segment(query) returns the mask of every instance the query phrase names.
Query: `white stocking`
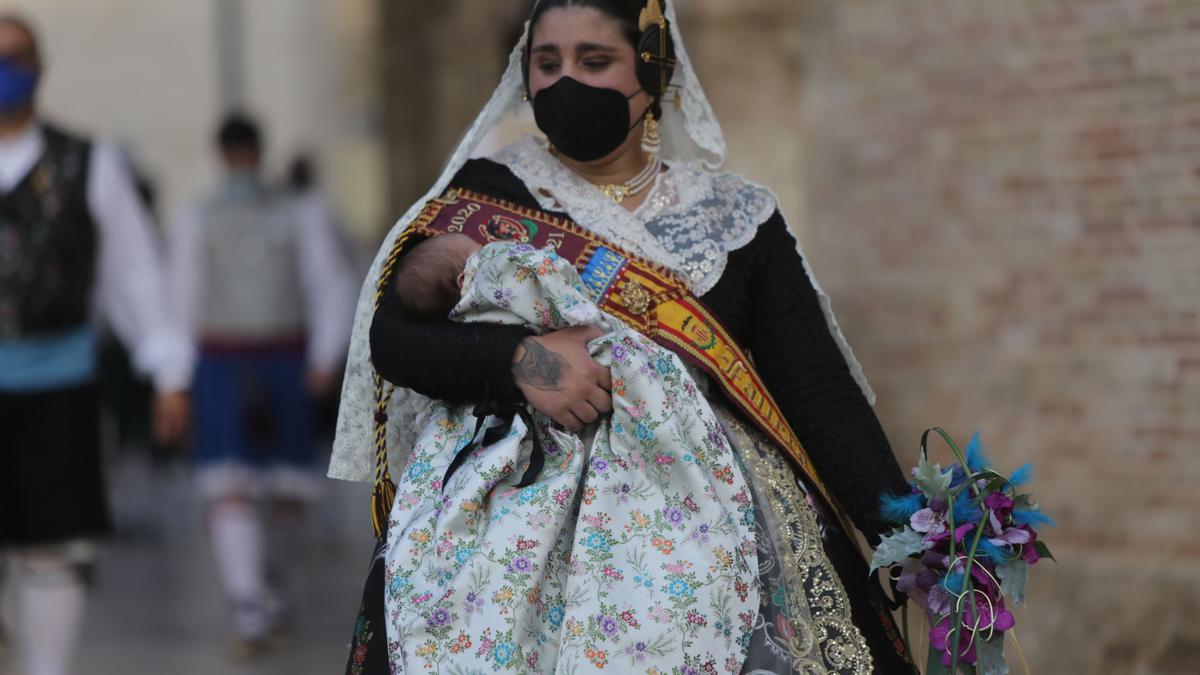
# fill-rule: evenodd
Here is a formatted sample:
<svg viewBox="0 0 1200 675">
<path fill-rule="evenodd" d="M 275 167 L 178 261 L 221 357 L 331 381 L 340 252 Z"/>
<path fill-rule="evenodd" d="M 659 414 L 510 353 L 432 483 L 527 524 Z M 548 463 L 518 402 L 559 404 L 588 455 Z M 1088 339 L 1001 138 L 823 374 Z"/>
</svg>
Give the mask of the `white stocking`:
<svg viewBox="0 0 1200 675">
<path fill-rule="evenodd" d="M 265 576 L 265 551 L 263 527 L 258 509 L 250 502 L 242 500 L 219 500 L 212 506 L 209 518 L 209 532 L 219 573 L 227 595 L 234 604 L 234 628 L 242 637 L 253 638 L 261 637 L 268 628 L 264 605 L 268 594 Z"/>
<path fill-rule="evenodd" d="M 86 604 L 86 587 L 76 567 L 64 556 L 45 554 L 25 559 L 17 590 L 18 607 L 16 637 L 23 675 L 66 675 L 70 672 L 81 630 Z"/>
</svg>

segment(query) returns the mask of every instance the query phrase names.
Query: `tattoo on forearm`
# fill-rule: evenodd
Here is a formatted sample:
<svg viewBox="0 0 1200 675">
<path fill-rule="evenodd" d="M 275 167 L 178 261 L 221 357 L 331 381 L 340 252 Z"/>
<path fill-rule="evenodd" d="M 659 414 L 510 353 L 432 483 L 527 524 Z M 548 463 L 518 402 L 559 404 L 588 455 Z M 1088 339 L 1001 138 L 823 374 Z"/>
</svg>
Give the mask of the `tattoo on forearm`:
<svg viewBox="0 0 1200 675">
<path fill-rule="evenodd" d="M 547 349 L 534 339 L 527 339 L 522 344 L 525 353 L 513 364 L 513 373 L 516 381 L 544 391 L 562 391 L 561 380 L 563 375 L 571 369 L 565 360 L 557 353 Z"/>
</svg>

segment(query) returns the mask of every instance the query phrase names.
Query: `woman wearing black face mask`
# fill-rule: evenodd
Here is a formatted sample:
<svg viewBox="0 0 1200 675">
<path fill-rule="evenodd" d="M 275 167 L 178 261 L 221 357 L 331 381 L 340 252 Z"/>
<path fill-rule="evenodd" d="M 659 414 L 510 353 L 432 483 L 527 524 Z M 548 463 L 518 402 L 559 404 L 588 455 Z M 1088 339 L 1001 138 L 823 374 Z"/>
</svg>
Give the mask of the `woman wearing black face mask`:
<svg viewBox="0 0 1200 675">
<path fill-rule="evenodd" d="M 654 539 L 665 560 L 612 560 L 598 581 L 580 572 L 600 545 L 581 535 L 567 567 L 552 567 L 556 574 L 579 575 L 578 593 L 608 596 L 612 611 L 581 622 L 562 621 L 563 601 L 546 590 L 563 580 L 546 579 L 483 598 L 472 594 L 463 561 L 478 553 L 425 535 L 411 544 L 447 565 L 442 597 L 406 596 L 409 581 L 387 573 L 382 559 L 373 567 L 348 671 L 393 673 L 419 663 L 553 672 L 557 666 L 641 673 L 650 650 L 667 648 L 680 672 L 916 672 L 900 644 L 879 583 L 870 576 L 848 533 L 855 527 L 875 543 L 885 525 L 875 517 L 880 494 L 909 490 L 872 409 L 870 390 L 769 191 L 719 169 L 725 158 L 725 142 L 674 26 L 674 7 L 657 0 L 545 0 L 538 2 L 500 86 L 429 194 L 402 218 L 376 261 L 360 307 L 330 475 L 376 482 L 375 517 L 381 534 L 393 496 L 389 470 L 398 474 L 423 404 L 431 397 L 459 403 L 525 404 L 575 432 L 596 421 L 620 387 L 590 358 L 587 345 L 601 330 L 580 327 L 537 336 L 522 327 L 430 321 L 407 315 L 387 289 L 394 262 L 422 238 L 452 230 L 486 241 L 512 238 L 555 247 L 578 266 L 585 284 L 606 310 L 673 351 L 692 366 L 753 491 L 758 570 L 748 590 L 759 608 L 723 626 L 742 654 L 737 663 L 697 663 L 702 648 L 683 635 L 655 634 L 662 615 L 686 604 L 685 574 L 659 586 L 657 574 L 703 565 L 703 561 L 670 560 L 671 538 Z M 522 105 L 531 105 L 543 138 L 525 138 L 488 159 L 467 159 L 487 131 Z M 409 629 L 389 624 L 383 602 L 424 606 L 420 630 L 429 641 L 411 645 Z M 504 626 L 513 594 L 530 604 L 520 625 Z M 695 608 L 695 626 L 721 620 L 719 607 Z M 512 555 L 492 561 L 496 578 L 516 574 Z M 646 583 L 635 593 L 604 595 L 635 578 Z M 612 530 L 636 534 L 642 522 L 612 526 Z M 679 529 L 678 537 L 705 536 L 698 526 Z"/>
</svg>

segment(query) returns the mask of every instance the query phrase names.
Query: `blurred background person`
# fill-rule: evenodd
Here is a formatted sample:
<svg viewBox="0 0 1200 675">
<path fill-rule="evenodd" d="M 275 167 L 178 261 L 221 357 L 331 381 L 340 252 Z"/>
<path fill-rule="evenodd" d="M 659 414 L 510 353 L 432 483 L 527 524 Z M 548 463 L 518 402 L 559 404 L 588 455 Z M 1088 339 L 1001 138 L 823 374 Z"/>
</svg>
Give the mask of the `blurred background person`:
<svg viewBox="0 0 1200 675">
<path fill-rule="evenodd" d="M 322 185 L 320 165 L 316 158 L 307 150 L 294 153 L 288 162 L 280 183 L 282 189 L 290 193 L 294 198 L 315 203 L 317 208 L 324 210 L 327 214 L 339 247 L 339 254 L 349 267 L 349 273 L 355 282 L 364 277 L 374 253 L 355 239 Z M 315 399 L 317 411 L 316 434 L 324 443 L 332 439 L 335 430 L 342 376 L 341 368 L 334 371 L 336 380 Z"/>
<path fill-rule="evenodd" d="M 166 524 L 161 505 L 170 493 L 170 474 L 182 454 L 182 442 L 160 443 L 154 437 L 150 403 L 154 394 L 153 382 L 137 371 L 129 351 L 106 322 L 101 322 L 97 351 L 96 383 L 101 407 L 101 444 L 105 467 L 106 485 L 112 497 L 109 503 L 113 540 L 120 543 L 138 543 L 161 539 Z M 160 189 L 157 181 L 140 166 L 132 149 L 121 143 L 119 149 L 153 225 L 157 244 L 163 244 L 161 221 L 156 201 Z"/>
<path fill-rule="evenodd" d="M 316 417 L 314 399 L 330 394 L 345 356 L 355 286 L 327 206 L 313 193 L 269 186 L 262 174 L 263 143 L 258 123 L 244 114 L 231 114 L 221 123 L 215 140 L 224 171 L 217 188 L 181 213 L 169 228 L 170 270 L 176 302 L 198 344 L 200 356 L 195 376 L 195 451 L 198 489 L 207 503 L 207 529 L 224 589 L 230 602 L 234 652 L 241 655 L 259 653 L 285 626 L 289 603 L 278 574 L 290 563 L 289 543 L 295 540 L 302 506 L 316 497 L 320 487 L 314 432 Z"/>
<path fill-rule="evenodd" d="M 43 69 L 36 36 L 28 23 L 15 16 L 0 17 L 0 233 L 0 424 L 5 441 L 0 448 L 0 548 L 17 561 L 16 641 L 23 675 L 56 675 L 69 672 L 84 614 L 86 585 L 95 556 L 95 544 L 110 528 L 101 466 L 94 306 L 100 310 L 116 334 L 127 344 L 139 369 L 152 375 L 156 390 L 154 422 L 156 438 L 166 443 L 183 435 L 189 408 L 185 391 L 191 374 L 192 351 L 181 328 L 168 311 L 152 224 L 124 162 L 114 148 L 76 136 L 44 121 L 37 113 L 36 96 Z"/>
</svg>

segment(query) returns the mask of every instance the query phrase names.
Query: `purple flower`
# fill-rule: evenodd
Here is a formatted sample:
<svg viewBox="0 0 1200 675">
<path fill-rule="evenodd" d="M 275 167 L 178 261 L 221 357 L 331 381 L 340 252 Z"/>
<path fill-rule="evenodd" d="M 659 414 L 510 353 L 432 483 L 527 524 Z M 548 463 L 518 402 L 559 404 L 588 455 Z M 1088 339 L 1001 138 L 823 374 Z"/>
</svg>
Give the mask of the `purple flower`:
<svg viewBox="0 0 1200 675">
<path fill-rule="evenodd" d="M 946 568 L 948 564 L 947 556 L 943 553 L 931 550 L 926 550 L 921 557 L 921 563 L 925 566 L 931 568 Z"/>
<path fill-rule="evenodd" d="M 597 618 L 597 622 L 601 630 L 606 636 L 611 637 L 615 636 L 618 632 L 619 626 L 615 618 L 605 615 L 599 615 Z"/>
<path fill-rule="evenodd" d="M 917 588 L 927 591 L 936 585 L 938 581 L 938 574 L 929 569 L 924 569 L 916 575 L 915 582 Z"/>
<path fill-rule="evenodd" d="M 930 631 L 930 640 L 931 648 L 940 651 L 943 664 L 947 666 L 951 666 L 950 640 L 949 640 L 952 629 L 950 617 L 946 617 Z M 960 661 L 971 664 L 976 663 L 976 651 L 973 637 L 971 632 L 964 628 L 958 632 L 958 649 Z"/>
<path fill-rule="evenodd" d="M 1010 514 L 1015 503 L 1012 499 L 1001 493 L 990 493 L 984 500 L 984 506 L 992 511 L 1001 517 Z"/>
<path fill-rule="evenodd" d="M 528 558 L 524 557 L 517 557 L 512 561 L 508 567 L 509 572 L 524 573 L 530 572 L 531 564 Z"/>
<path fill-rule="evenodd" d="M 482 612 L 485 602 L 483 599 L 478 597 L 476 593 L 472 592 L 468 592 L 466 599 L 466 607 L 467 614 L 472 614 L 476 612 Z"/>
<path fill-rule="evenodd" d="M 997 535 L 1003 531 L 1003 526 L 995 511 L 988 511 L 988 522 L 991 527 L 991 532 Z"/>
<path fill-rule="evenodd" d="M 1021 528 L 1008 528 L 1002 532 L 999 537 L 991 538 L 988 541 L 995 545 L 1000 546 L 1008 544 L 1020 545 L 1028 543 L 1032 541 L 1031 533 Z"/>
<path fill-rule="evenodd" d="M 996 611 L 992 619 L 991 626 L 994 630 L 1002 632 L 1007 631 L 1013 628 L 1015 624 L 1015 617 L 1005 609 L 1002 599 L 995 606 Z"/>
<path fill-rule="evenodd" d="M 931 508 L 923 508 L 914 513 L 910 519 L 910 525 L 915 532 L 936 534 L 945 531 L 946 526 L 941 516 Z"/>
<path fill-rule="evenodd" d="M 971 568 L 971 574 L 977 589 L 981 590 L 989 596 L 999 597 L 999 590 L 995 581 L 995 572 L 978 560 L 977 559 Z"/>
<path fill-rule="evenodd" d="M 450 623 L 450 614 L 448 610 L 442 607 L 436 607 L 431 613 L 428 620 L 428 624 L 432 627 L 439 627 L 444 626 Z"/>
<path fill-rule="evenodd" d="M 956 543 L 962 543 L 970 532 L 977 526 L 973 522 L 957 526 L 954 532 L 954 538 Z M 933 541 L 934 545 L 939 544 L 949 539 L 950 535 L 948 532 L 942 532 L 927 538 L 927 547 L 929 539 Z"/>
<path fill-rule="evenodd" d="M 977 632 L 981 634 L 990 631 L 1002 632 L 1012 629 L 1015 624 L 1014 616 L 1005 609 L 1003 599 L 987 597 L 978 592 L 973 595 L 974 601 L 966 603 L 961 616 L 962 627 L 959 632 L 959 648 L 960 660 L 969 663 L 975 663 L 975 647 L 971 627 L 977 626 Z M 949 665 L 951 661 L 949 638 L 952 627 L 949 617 L 945 617 L 930 633 L 931 646 L 942 652 L 942 660 L 945 665 Z"/>
<path fill-rule="evenodd" d="M 591 463 L 594 470 L 602 472 L 608 468 L 608 464 L 605 460 L 598 458 L 594 458 Z"/>
<path fill-rule="evenodd" d="M 948 613 L 951 608 L 951 600 L 952 596 L 940 584 L 936 584 L 928 590 L 927 603 L 928 608 L 936 615 L 940 615 Z"/>
<path fill-rule="evenodd" d="M 620 361 L 624 359 L 627 352 L 625 347 L 618 343 L 612 345 L 611 354 L 614 361 Z"/>
<path fill-rule="evenodd" d="M 1031 565 L 1037 563 L 1040 559 L 1040 555 L 1035 544 L 1037 540 L 1037 532 L 1026 526 L 1021 526 L 1028 529 L 1032 539 L 1022 547 L 1021 559 Z"/>
<path fill-rule="evenodd" d="M 668 521 L 673 526 L 678 526 L 683 522 L 684 516 L 683 512 L 679 509 L 675 507 L 667 507 L 664 511 L 664 515 Z"/>
</svg>

